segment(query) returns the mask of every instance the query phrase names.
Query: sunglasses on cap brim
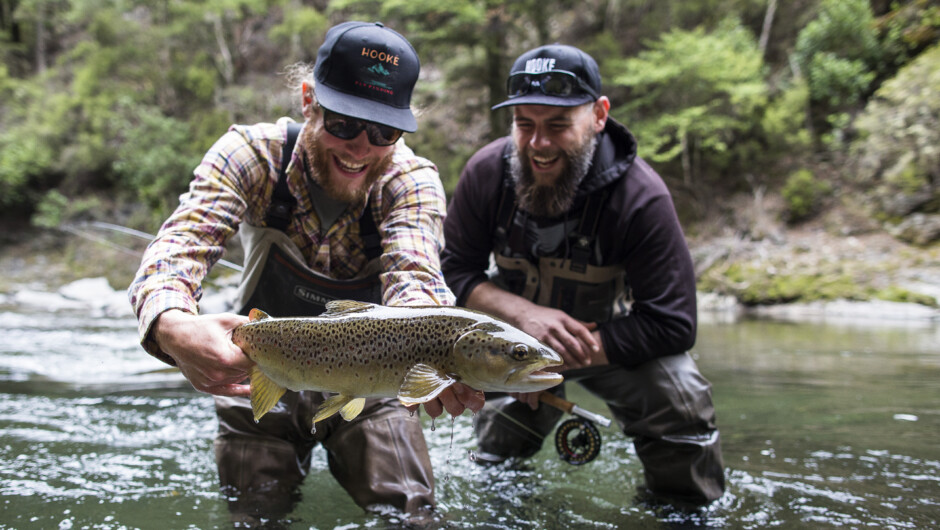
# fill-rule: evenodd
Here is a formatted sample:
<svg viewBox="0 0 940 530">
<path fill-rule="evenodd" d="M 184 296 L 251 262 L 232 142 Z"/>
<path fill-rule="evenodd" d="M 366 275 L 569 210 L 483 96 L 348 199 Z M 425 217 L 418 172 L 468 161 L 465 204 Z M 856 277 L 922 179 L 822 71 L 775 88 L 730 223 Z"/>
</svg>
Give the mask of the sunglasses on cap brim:
<svg viewBox="0 0 940 530">
<path fill-rule="evenodd" d="M 324 129 L 333 136 L 345 140 L 351 140 L 357 137 L 365 129 L 370 144 L 377 146 L 389 146 L 394 144 L 401 138 L 403 131 L 392 127 L 336 113 L 321 106 L 323 110 L 323 117 Z"/>
<path fill-rule="evenodd" d="M 577 93 L 585 93 L 597 99 L 600 95 L 573 73 L 562 70 L 554 70 L 538 74 L 523 72 L 512 74 L 507 81 L 507 91 L 509 99 L 522 96 L 536 89 L 548 96 L 557 97 L 567 97 Z"/>
</svg>

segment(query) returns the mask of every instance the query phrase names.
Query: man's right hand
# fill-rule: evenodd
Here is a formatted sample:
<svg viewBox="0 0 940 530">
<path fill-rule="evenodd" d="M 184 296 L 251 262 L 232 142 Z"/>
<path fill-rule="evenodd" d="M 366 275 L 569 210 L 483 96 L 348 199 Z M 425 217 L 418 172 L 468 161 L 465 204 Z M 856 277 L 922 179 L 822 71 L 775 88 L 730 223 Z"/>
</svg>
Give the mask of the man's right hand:
<svg viewBox="0 0 940 530">
<path fill-rule="evenodd" d="M 519 328 L 541 341 L 559 353 L 564 361 L 564 370 L 589 366 L 592 362 L 592 354 L 599 350 L 599 346 L 591 332 L 597 328 L 596 323 L 585 323 L 570 316 L 563 311 L 534 304 L 530 304 L 523 313 L 518 314 L 515 319 Z"/>
<path fill-rule="evenodd" d="M 178 310 L 169 310 L 159 316 L 151 328 L 152 337 L 163 351 L 172 357 L 182 373 L 198 391 L 223 396 L 250 396 L 250 385 L 241 383 L 248 377 L 248 371 L 253 363 L 232 340 L 232 330 L 248 321 L 247 317 L 231 313 L 204 315 L 194 315 Z"/>
<path fill-rule="evenodd" d="M 491 282 L 486 281 L 477 285 L 470 293 L 467 299 L 466 307 L 486 312 L 510 322 L 523 331 L 539 340 L 559 353 L 564 361 L 563 370 L 585 367 L 593 364 L 593 359 L 601 350 L 600 341 L 591 333 L 597 329 L 596 323 L 586 323 L 572 317 L 563 311 L 539 305 L 519 296 L 502 289 Z"/>
</svg>

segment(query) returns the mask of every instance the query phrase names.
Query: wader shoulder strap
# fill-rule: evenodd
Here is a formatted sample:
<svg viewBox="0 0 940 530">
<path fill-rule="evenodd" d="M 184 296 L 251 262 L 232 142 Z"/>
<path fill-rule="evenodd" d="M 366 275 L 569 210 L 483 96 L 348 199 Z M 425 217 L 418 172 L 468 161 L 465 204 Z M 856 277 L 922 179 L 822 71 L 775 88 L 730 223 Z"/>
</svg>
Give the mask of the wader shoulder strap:
<svg viewBox="0 0 940 530">
<path fill-rule="evenodd" d="M 364 252 L 368 260 L 370 261 L 380 256 L 382 252 L 381 241 L 377 226 L 374 219 L 372 205 L 372 196 L 371 193 L 362 216 L 359 221 L 360 229 L 360 235 L 364 244 Z"/>
<path fill-rule="evenodd" d="M 287 182 L 287 167 L 290 163 L 295 143 L 302 125 L 297 123 L 287 123 L 287 138 L 282 148 L 281 165 L 279 169 L 278 180 L 273 193 L 272 200 L 266 213 L 265 223 L 269 227 L 284 231 L 290 222 L 292 212 L 297 200 L 291 195 Z"/>
<path fill-rule="evenodd" d="M 603 207 L 607 197 L 607 191 L 599 191 L 589 195 L 582 212 L 581 218 L 576 231 L 574 244 L 571 249 L 571 258 L 570 271 L 581 273 L 585 272 L 590 260 L 591 251 L 593 247 Z"/>
<path fill-rule="evenodd" d="M 515 246 L 511 244 L 509 239 L 511 235 L 515 238 L 521 238 L 522 234 L 515 233 L 512 229 L 514 216 L 517 210 L 516 199 L 509 168 L 510 166 L 508 157 L 511 156 L 510 144 L 507 144 L 502 156 L 503 166 L 496 220 L 496 228 L 494 236 L 494 248 L 497 254 L 510 253 Z"/>
</svg>

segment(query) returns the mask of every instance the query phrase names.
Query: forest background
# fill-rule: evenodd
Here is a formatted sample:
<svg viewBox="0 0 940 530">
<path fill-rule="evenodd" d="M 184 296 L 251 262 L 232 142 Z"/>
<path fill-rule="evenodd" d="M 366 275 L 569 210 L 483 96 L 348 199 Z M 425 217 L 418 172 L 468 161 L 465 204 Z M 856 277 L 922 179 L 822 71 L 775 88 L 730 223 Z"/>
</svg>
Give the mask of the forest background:
<svg viewBox="0 0 940 530">
<path fill-rule="evenodd" d="M 506 2 L 487 0 L 0 0 L 0 250 L 37 243 L 36 233 L 60 233 L 85 221 L 105 221 L 154 233 L 185 190 L 202 155 L 231 124 L 273 121 L 286 114 L 300 120 L 298 93 L 287 86 L 285 67 L 296 62 L 313 62 L 328 27 L 345 20 L 378 20 L 404 34 L 418 50 L 423 66 L 413 102 L 419 110 L 419 132 L 405 136 L 409 146 L 438 165 L 447 192 L 453 190 L 464 163 L 476 149 L 509 131 L 509 113 L 488 110 L 505 96 L 505 77 L 515 56 L 534 46 L 555 41 L 579 46 L 598 60 L 614 116 L 638 137 L 640 155 L 652 163 L 669 185 L 692 247 L 701 289 L 731 296 L 745 304 L 841 299 L 910 301 L 936 307 L 940 292 L 909 287 L 916 283 L 940 283 L 937 251 L 940 227 L 940 4 L 937 0 L 525 0 Z M 84 244 L 67 243 L 73 272 L 103 260 Z M 134 268 L 111 267 L 125 271 L 111 281 L 126 284 Z"/>
</svg>

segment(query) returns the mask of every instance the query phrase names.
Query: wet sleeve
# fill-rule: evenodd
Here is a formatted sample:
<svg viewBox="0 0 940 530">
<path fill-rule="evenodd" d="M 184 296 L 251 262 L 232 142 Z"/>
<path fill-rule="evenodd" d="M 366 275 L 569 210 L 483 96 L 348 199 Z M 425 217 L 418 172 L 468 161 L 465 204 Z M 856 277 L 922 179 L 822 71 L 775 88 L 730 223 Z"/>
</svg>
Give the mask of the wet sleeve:
<svg viewBox="0 0 940 530">
<path fill-rule="evenodd" d="M 141 343 L 145 350 L 168 363 L 169 359 L 150 338 L 150 330 L 156 318 L 166 310 L 177 309 L 194 314 L 198 314 L 198 302 L 202 295 L 201 283 L 214 263 L 220 259 L 224 251 L 225 242 L 235 233 L 246 208 L 244 197 L 252 191 L 249 185 L 259 163 L 254 151 L 237 132 L 229 131 L 209 150 L 195 171 L 187 193 L 181 196 L 179 206 L 164 223 L 157 235 L 146 250 L 135 278 L 128 290 L 129 300 L 137 317 Z"/>
<path fill-rule="evenodd" d="M 626 234 L 626 274 L 634 299 L 629 316 L 614 320 L 600 327 L 601 337 L 610 362 L 630 368 L 657 357 L 685 352 L 695 344 L 697 322 L 696 291 L 693 263 L 670 196 L 664 193 L 645 203 L 632 217 L 622 218 L 620 224 L 610 227 L 615 233 Z"/>
<path fill-rule="evenodd" d="M 414 167 L 388 182 L 383 191 L 383 203 L 387 201 L 389 206 L 379 227 L 383 235 L 383 253 L 381 257 L 383 272 L 380 276 L 383 288 L 383 303 L 387 305 L 455 305 L 454 295 L 446 285 L 440 264 L 440 253 L 443 246 L 443 225 L 446 209 L 446 198 L 437 170 L 431 163 L 416 157 Z"/>
</svg>

